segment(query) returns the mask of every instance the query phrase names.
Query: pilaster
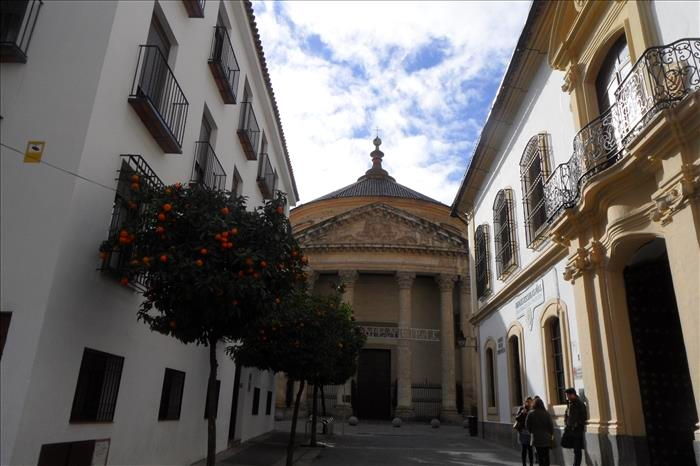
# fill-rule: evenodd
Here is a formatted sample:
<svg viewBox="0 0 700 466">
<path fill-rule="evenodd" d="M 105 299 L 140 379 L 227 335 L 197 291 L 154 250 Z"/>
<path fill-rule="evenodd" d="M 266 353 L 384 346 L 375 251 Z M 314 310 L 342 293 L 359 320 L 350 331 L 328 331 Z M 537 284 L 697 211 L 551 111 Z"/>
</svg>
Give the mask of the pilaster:
<svg viewBox="0 0 700 466">
<path fill-rule="evenodd" d="M 410 342 L 408 338 L 410 330 L 412 324 L 411 319 L 412 310 L 411 303 L 411 293 L 413 284 L 415 277 L 415 273 L 405 272 L 397 272 L 396 277 L 399 290 L 399 327 L 401 330 L 401 337 L 398 342 L 397 350 L 398 374 L 397 399 L 397 406 L 395 415 L 403 419 L 410 419 L 416 417 L 413 408 L 411 389 L 412 379 L 411 371 L 412 361 Z"/>
<path fill-rule="evenodd" d="M 441 326 L 440 338 L 441 342 L 442 378 L 441 384 L 442 388 L 442 397 L 441 418 L 446 421 L 460 421 L 461 419 L 456 410 L 455 391 L 455 367 L 453 297 L 454 285 L 457 279 L 457 275 L 447 274 L 441 274 L 436 277 L 436 281 L 439 287 L 440 292 Z"/>
</svg>

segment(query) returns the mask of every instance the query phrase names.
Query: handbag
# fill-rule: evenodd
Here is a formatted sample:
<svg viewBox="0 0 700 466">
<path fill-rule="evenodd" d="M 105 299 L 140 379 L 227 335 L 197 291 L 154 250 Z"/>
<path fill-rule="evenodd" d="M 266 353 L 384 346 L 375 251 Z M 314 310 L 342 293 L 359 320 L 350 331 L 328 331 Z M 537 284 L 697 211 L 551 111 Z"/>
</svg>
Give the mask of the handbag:
<svg viewBox="0 0 700 466">
<path fill-rule="evenodd" d="M 565 429 L 561 438 L 561 447 L 564 448 L 570 449 L 574 448 L 576 441 L 574 434 L 570 429 L 566 428 Z"/>
</svg>

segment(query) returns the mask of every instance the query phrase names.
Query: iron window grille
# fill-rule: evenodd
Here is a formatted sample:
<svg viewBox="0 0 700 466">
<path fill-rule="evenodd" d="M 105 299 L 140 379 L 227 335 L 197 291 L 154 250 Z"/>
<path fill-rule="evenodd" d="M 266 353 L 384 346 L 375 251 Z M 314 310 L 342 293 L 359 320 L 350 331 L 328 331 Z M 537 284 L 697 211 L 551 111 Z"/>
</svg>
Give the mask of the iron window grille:
<svg viewBox="0 0 700 466">
<path fill-rule="evenodd" d="M 512 388 L 511 393 L 511 406 L 519 406 L 523 401 L 523 399 L 521 369 L 519 338 L 516 336 L 511 336 L 509 342 L 511 355 L 511 370 L 512 374 L 511 379 Z"/>
<path fill-rule="evenodd" d="M 165 186 L 164 184 L 147 163 L 139 154 L 122 155 L 122 162 L 118 174 L 116 191 L 108 238 L 109 244 L 116 244 L 120 231 L 126 223 L 135 216 L 144 215 L 147 209 L 146 205 L 137 205 L 133 202 L 132 179 L 134 175 L 139 176 L 140 190 L 149 190 Z M 123 276 L 135 254 L 133 246 L 129 245 L 120 245 L 111 250 L 103 251 L 105 255 L 102 262 L 101 270 L 117 277 Z M 145 274 L 140 274 L 130 280 L 130 284 L 138 290 L 142 291 L 145 287 L 147 278 Z"/>
<path fill-rule="evenodd" d="M 226 174 L 224 169 L 212 147 L 208 141 L 199 141 L 195 143 L 195 156 L 191 179 L 191 183 L 198 184 L 210 189 L 217 190 L 221 190 L 225 189 L 226 179 Z"/>
<path fill-rule="evenodd" d="M 488 225 L 483 224 L 476 228 L 475 235 L 475 268 L 476 276 L 477 298 L 482 298 L 488 295 L 490 292 L 488 238 Z"/>
<path fill-rule="evenodd" d="M 180 420 L 181 407 L 184 388 L 185 372 L 172 369 L 166 367 L 165 371 L 158 417 L 159 420 Z"/>
<path fill-rule="evenodd" d="M 85 347 L 82 359 L 69 422 L 112 422 L 114 416 L 120 382 L 124 359 L 123 357 L 91 349 Z"/>
<path fill-rule="evenodd" d="M 260 388 L 255 387 L 257 388 L 254 388 L 254 394 L 252 408 L 252 415 L 258 415 L 259 413 L 260 393 Z"/>
<path fill-rule="evenodd" d="M 261 153 L 260 156 L 261 157 L 257 177 L 257 183 L 264 199 L 270 199 L 274 197 L 274 192 L 276 187 L 277 175 L 273 168 L 268 153 Z"/>
<path fill-rule="evenodd" d="M 215 392 L 214 411 L 214 418 L 216 418 L 218 411 L 218 406 L 220 391 L 220 387 L 221 383 L 220 380 L 216 380 L 215 388 Z M 206 398 L 205 407 L 204 418 L 207 419 L 209 418 L 209 391 L 207 387 L 207 394 Z"/>
<path fill-rule="evenodd" d="M 513 197 L 511 189 L 502 189 L 497 195 L 493 206 L 494 228 L 495 255 L 498 278 L 502 279 L 508 274 L 517 267 L 517 246 L 513 206 Z"/>
<path fill-rule="evenodd" d="M 235 104 L 240 74 L 240 70 L 230 39 L 226 26 L 218 25 L 214 27 L 214 32 L 212 40 L 210 56 L 208 63 L 222 98 L 226 104 Z"/>
<path fill-rule="evenodd" d="M 422 383 L 415 383 L 411 384 L 411 398 L 413 405 L 416 420 L 428 420 L 439 417 L 442 403 L 442 385 L 439 383 L 432 383 L 427 380 Z"/>
<path fill-rule="evenodd" d="M 488 390 L 487 395 L 488 407 L 496 407 L 496 398 L 495 375 L 495 357 L 494 352 L 492 348 L 487 348 L 485 355 L 486 359 L 487 369 L 487 388 Z"/>
<path fill-rule="evenodd" d="M 267 415 L 271 415 L 272 405 L 272 393 L 271 391 L 267 391 L 266 405 L 265 414 Z"/>
<path fill-rule="evenodd" d="M 43 4 L 43 0 L 5 0 L 0 3 L 0 62 L 26 63 L 27 59 L 27 51 L 37 22 L 39 10 Z"/>
<path fill-rule="evenodd" d="M 189 17 L 194 18 L 204 18 L 204 12 L 205 0 L 183 0 L 183 3 L 187 11 Z"/>
<path fill-rule="evenodd" d="M 243 185 L 243 181 L 241 176 L 238 170 L 234 167 L 233 177 L 231 192 L 237 197 L 242 195 Z"/>
<path fill-rule="evenodd" d="M 530 139 L 527 144 L 520 161 L 520 171 L 523 195 L 523 202 L 525 217 L 525 227 L 527 246 L 534 248 L 541 242 L 547 223 L 544 189 L 545 181 L 549 174 L 549 151 L 548 134 L 540 133 Z"/>
<path fill-rule="evenodd" d="M 252 102 L 246 101 L 241 103 L 241 116 L 239 126 L 237 133 L 245 154 L 248 160 L 257 160 L 257 151 L 260 140 L 261 132 L 253 109 Z"/>
<path fill-rule="evenodd" d="M 182 153 L 182 145 L 189 104 L 163 53 L 157 45 L 140 45 L 136 71 L 133 79 L 129 102 L 135 109 L 147 128 L 161 148 L 167 153 Z"/>
<path fill-rule="evenodd" d="M 566 388 L 565 385 L 565 370 L 563 360 L 562 342 L 561 335 L 560 322 L 558 318 L 551 318 L 549 324 L 553 367 L 552 368 L 556 393 L 555 397 L 559 404 L 566 404 L 566 398 L 564 392 Z"/>
</svg>

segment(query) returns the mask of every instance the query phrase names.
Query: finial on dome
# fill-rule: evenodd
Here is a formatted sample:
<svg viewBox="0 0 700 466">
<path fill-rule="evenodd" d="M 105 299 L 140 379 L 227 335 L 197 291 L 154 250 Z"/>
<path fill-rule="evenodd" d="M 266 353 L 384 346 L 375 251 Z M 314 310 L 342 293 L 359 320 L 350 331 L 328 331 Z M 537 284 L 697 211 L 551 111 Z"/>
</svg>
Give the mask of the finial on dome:
<svg viewBox="0 0 700 466">
<path fill-rule="evenodd" d="M 373 145 L 374 144 L 376 149 L 378 150 L 380 145 L 382 144 L 382 140 L 377 136 L 373 141 Z"/>
<path fill-rule="evenodd" d="M 367 178 L 384 178 L 389 180 L 394 181 L 394 179 L 388 175 L 388 172 L 382 168 L 382 158 L 384 157 L 384 153 L 378 148 L 382 143 L 382 142 L 378 135 L 378 128 L 377 131 L 377 136 L 374 138 L 373 143 L 375 147 L 374 151 L 372 151 L 370 155 L 372 159 L 372 167 L 367 171 L 363 177 L 360 177 L 360 181 Z"/>
</svg>

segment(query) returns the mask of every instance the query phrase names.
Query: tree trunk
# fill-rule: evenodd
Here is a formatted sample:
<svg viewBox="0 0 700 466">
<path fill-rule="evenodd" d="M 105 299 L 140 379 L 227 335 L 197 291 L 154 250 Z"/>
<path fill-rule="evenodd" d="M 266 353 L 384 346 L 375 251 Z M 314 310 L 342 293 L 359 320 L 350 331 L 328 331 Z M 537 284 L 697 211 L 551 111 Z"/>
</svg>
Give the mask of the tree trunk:
<svg viewBox="0 0 700 466">
<path fill-rule="evenodd" d="M 316 438 L 317 430 L 317 414 L 318 408 L 317 410 L 318 387 L 319 387 L 316 383 L 314 386 L 313 395 L 312 418 L 311 433 L 310 446 L 313 447 L 317 446 Z"/>
<path fill-rule="evenodd" d="M 295 441 L 296 429 L 300 402 L 302 393 L 305 385 L 305 381 L 300 381 L 300 386 L 296 397 L 293 414 L 291 427 L 291 431 L 287 449 L 287 453 L 286 466 L 293 466 L 294 445 Z"/>
<path fill-rule="evenodd" d="M 321 404 L 322 412 L 322 417 L 326 418 L 327 414 L 326 409 L 326 405 L 324 391 L 324 387 L 322 384 L 320 387 Z"/>
<path fill-rule="evenodd" d="M 207 456 L 207 466 L 215 466 L 216 442 L 216 382 L 217 369 L 216 346 L 216 341 L 209 341 L 210 371 L 208 385 L 208 404 L 207 408 L 208 416 L 208 433 Z"/>
</svg>

